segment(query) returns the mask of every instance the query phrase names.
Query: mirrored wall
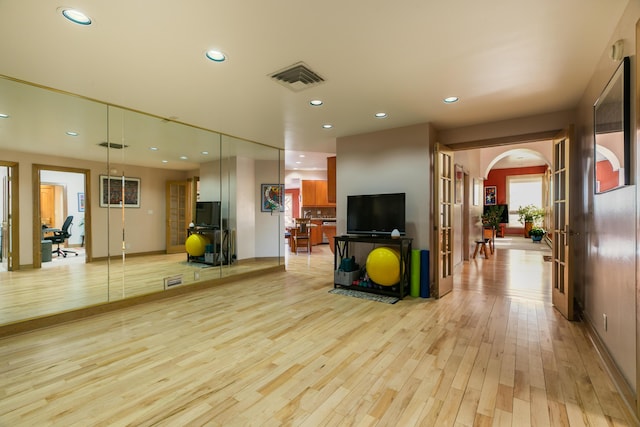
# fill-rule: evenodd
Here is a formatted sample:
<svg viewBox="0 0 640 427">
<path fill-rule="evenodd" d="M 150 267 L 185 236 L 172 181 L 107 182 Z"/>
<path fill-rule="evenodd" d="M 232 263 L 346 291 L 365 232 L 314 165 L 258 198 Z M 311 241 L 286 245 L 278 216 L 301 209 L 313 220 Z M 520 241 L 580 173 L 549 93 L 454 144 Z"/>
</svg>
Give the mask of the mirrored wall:
<svg viewBox="0 0 640 427">
<path fill-rule="evenodd" d="M 263 184 L 279 186 L 284 176 L 284 158 L 282 150 L 154 116 L 5 78 L 0 78 L 0 206 L 2 258 L 0 262 L 0 325 L 157 292 L 201 282 L 212 282 L 235 275 L 284 265 L 284 218 L 278 209 L 263 209 Z"/>
</svg>

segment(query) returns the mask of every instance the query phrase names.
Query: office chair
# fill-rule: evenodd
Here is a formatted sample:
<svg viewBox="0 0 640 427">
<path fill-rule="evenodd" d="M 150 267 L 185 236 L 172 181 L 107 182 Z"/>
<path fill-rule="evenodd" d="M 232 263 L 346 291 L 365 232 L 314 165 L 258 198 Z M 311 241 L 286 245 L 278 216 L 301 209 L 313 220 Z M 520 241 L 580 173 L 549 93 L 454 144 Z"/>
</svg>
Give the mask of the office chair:
<svg viewBox="0 0 640 427">
<path fill-rule="evenodd" d="M 71 235 L 70 229 L 72 224 L 73 216 L 68 216 L 64 222 L 62 226 L 61 230 L 54 230 L 52 236 L 47 236 L 43 239 L 50 240 L 53 244 L 57 244 L 57 248 L 51 252 L 61 256 L 66 257 L 68 253 L 72 253 L 78 256 L 78 253 L 72 250 L 62 249 L 60 248 L 60 244 L 63 244 Z"/>
<path fill-rule="evenodd" d="M 293 236 L 295 244 L 295 249 L 296 255 L 301 248 L 305 248 L 307 252 L 311 252 L 311 234 L 310 228 L 311 220 L 303 218 L 295 218 L 296 226 L 295 235 Z"/>
</svg>

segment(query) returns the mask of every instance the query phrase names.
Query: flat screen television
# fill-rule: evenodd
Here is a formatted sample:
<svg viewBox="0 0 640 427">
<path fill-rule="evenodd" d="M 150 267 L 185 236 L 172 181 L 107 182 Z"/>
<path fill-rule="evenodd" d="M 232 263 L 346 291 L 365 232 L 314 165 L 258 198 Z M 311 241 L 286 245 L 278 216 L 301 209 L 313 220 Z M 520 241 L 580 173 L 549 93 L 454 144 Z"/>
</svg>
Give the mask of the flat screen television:
<svg viewBox="0 0 640 427">
<path fill-rule="evenodd" d="M 220 227 L 221 211 L 221 201 L 200 201 L 196 202 L 195 217 L 195 226 L 214 227 Z"/>
<path fill-rule="evenodd" d="M 503 223 L 508 224 L 509 222 L 509 209 L 507 204 L 500 204 L 496 205 L 485 205 L 483 210 L 483 214 L 486 214 L 488 210 L 495 206 L 499 207 L 502 206 L 504 207 L 501 214 L 501 219 L 500 223 Z"/>
<path fill-rule="evenodd" d="M 390 235 L 393 230 L 397 229 L 402 236 L 406 233 L 405 204 L 406 198 L 404 193 L 391 193 L 389 194 L 353 195 L 347 197 L 347 234 L 368 235 Z"/>
</svg>

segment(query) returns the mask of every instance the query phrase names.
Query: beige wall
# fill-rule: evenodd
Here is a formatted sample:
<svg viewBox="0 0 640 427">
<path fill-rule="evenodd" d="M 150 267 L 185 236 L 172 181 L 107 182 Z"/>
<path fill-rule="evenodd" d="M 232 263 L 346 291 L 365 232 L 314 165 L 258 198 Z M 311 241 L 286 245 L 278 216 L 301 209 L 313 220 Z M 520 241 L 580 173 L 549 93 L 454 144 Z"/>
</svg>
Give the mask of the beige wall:
<svg viewBox="0 0 640 427">
<path fill-rule="evenodd" d="M 594 195 L 593 174 L 593 105 L 619 64 L 609 58 L 608 49 L 603 51 L 601 59 L 579 105 L 576 126 L 577 137 L 575 154 L 581 159 L 574 165 L 575 183 L 571 190 L 575 200 L 579 205 L 574 212 L 573 221 L 580 226 L 580 235 L 575 238 L 577 248 L 583 250 L 576 255 L 584 273 L 576 277 L 577 297 L 584 308 L 585 315 L 595 328 L 629 384 L 635 389 L 637 384 L 636 377 L 636 297 L 637 289 L 636 272 L 638 196 L 637 182 L 640 176 L 636 167 L 631 179 L 634 185 L 607 193 Z M 610 40 L 609 46 L 619 39 L 625 39 L 624 56 L 631 56 L 632 88 L 636 86 L 636 23 L 640 17 L 640 2 L 631 1 Z M 632 146 L 637 147 L 635 122 L 632 128 Z M 607 315 L 607 329 L 604 328 L 603 314 Z M 637 155 L 631 165 L 638 165 Z M 632 101 L 632 110 L 637 103 Z M 631 148 L 636 154 L 638 149 Z"/>
<path fill-rule="evenodd" d="M 104 257 L 108 255 L 108 243 L 112 254 L 121 253 L 122 241 L 122 211 L 112 208 L 110 221 L 112 225 L 111 238 L 108 240 L 107 227 L 107 208 L 99 208 L 99 176 L 106 173 L 105 163 L 91 162 L 79 162 L 74 159 L 0 150 L 0 159 L 20 163 L 19 173 L 20 229 L 20 264 L 30 266 L 33 262 L 32 246 L 33 226 L 31 219 L 34 215 L 32 203 L 32 165 L 37 164 L 86 169 L 91 170 L 91 188 L 92 198 L 91 203 L 92 225 L 92 248 L 94 257 Z M 184 179 L 185 172 L 131 166 L 121 167 L 111 165 L 127 176 L 141 179 L 141 208 L 125 208 L 126 235 L 127 253 L 160 251 L 165 249 L 165 189 L 166 181 Z M 116 229 L 112 229 L 116 223 Z"/>
<path fill-rule="evenodd" d="M 337 166 L 337 190 L 336 200 L 337 234 L 346 233 L 346 201 L 348 195 L 388 193 L 402 192 L 406 193 L 406 218 L 407 236 L 413 238 L 413 249 L 429 249 L 429 224 L 432 204 L 431 199 L 431 181 L 430 142 L 433 136 L 429 123 L 346 137 L 338 138 L 336 158 Z"/>
</svg>

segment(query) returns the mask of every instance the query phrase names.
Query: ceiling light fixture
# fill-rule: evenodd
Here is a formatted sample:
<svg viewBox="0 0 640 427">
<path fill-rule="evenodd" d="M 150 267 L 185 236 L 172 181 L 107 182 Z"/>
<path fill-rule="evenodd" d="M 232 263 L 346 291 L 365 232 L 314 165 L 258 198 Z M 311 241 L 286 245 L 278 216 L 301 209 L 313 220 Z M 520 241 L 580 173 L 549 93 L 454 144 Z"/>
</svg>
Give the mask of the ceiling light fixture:
<svg viewBox="0 0 640 427">
<path fill-rule="evenodd" d="M 75 137 L 79 135 L 79 133 L 74 131 L 67 131 L 66 133 L 67 135 Z"/>
<path fill-rule="evenodd" d="M 150 147 L 148 148 L 152 151 L 157 151 L 160 149 L 157 147 Z"/>
<path fill-rule="evenodd" d="M 333 126 L 332 124 L 324 124 L 323 123 L 322 128 L 326 129 L 330 129 L 334 127 Z"/>
<path fill-rule="evenodd" d="M 318 99 L 315 99 L 310 101 L 310 105 L 315 106 L 319 106 L 323 105 L 323 101 Z"/>
<path fill-rule="evenodd" d="M 9 115 L 4 113 L 0 113 L 0 118 L 7 118 L 11 117 Z"/>
<path fill-rule="evenodd" d="M 64 17 L 70 21 L 77 24 L 86 26 L 91 24 L 92 22 L 91 18 L 82 12 L 75 9 L 62 9 L 61 12 Z"/>
<path fill-rule="evenodd" d="M 186 160 L 189 158 L 186 156 L 180 156 L 179 158 L 182 160 Z"/>
<path fill-rule="evenodd" d="M 449 104 L 457 102 L 459 99 L 459 98 L 455 96 L 450 96 L 452 97 L 447 97 L 443 99 L 443 102 Z"/>
<path fill-rule="evenodd" d="M 202 151 L 201 154 L 206 155 L 210 154 L 209 153 L 208 151 Z"/>
<path fill-rule="evenodd" d="M 223 62 L 227 59 L 226 55 L 222 52 L 217 50 L 210 50 L 206 52 L 206 57 L 211 60 L 215 62 Z"/>
<path fill-rule="evenodd" d="M 168 160 L 162 160 L 162 163 L 166 163 L 164 164 L 168 163 Z"/>
<path fill-rule="evenodd" d="M 375 117 L 378 118 L 387 118 L 388 116 L 388 114 L 384 112 L 377 112 L 379 113 L 375 113 Z"/>
</svg>

